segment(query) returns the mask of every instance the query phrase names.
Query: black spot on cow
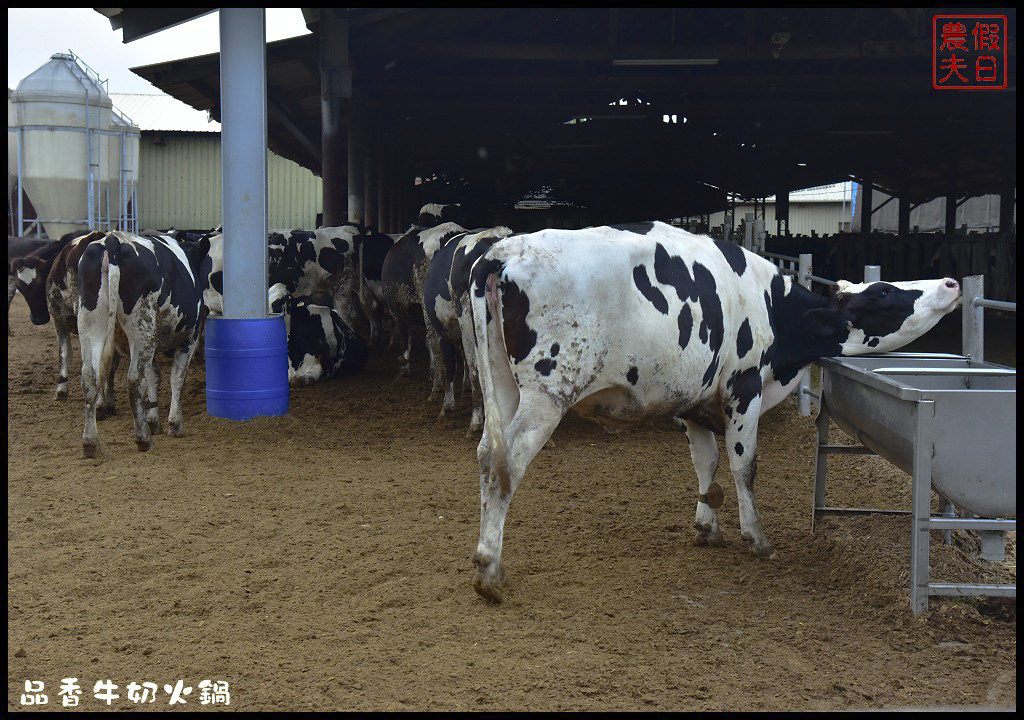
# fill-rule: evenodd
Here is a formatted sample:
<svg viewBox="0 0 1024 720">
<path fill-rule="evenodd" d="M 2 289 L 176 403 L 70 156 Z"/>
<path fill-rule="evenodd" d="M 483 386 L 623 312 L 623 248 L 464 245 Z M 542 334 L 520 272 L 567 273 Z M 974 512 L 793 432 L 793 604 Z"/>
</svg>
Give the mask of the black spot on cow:
<svg viewBox="0 0 1024 720">
<path fill-rule="evenodd" d="M 629 369 L 626 375 L 628 382 L 632 385 L 636 385 L 638 378 L 638 368 L 634 366 Z"/>
<path fill-rule="evenodd" d="M 673 256 L 660 244 L 656 244 L 654 268 L 657 281 L 662 284 L 674 287 L 678 298 L 684 302 L 688 300 L 694 301 L 698 300 L 697 288 L 683 259 L 677 256 Z"/>
<path fill-rule="evenodd" d="M 652 286 L 644 264 L 640 264 L 633 268 L 633 277 L 635 285 L 641 293 L 657 310 L 663 314 L 667 314 L 668 310 L 668 305 L 667 300 L 660 290 Z"/>
<path fill-rule="evenodd" d="M 102 277 L 102 258 L 106 248 L 104 244 L 98 243 L 88 246 L 83 254 L 79 264 L 79 300 L 83 308 L 91 311 L 97 308 Z"/>
<path fill-rule="evenodd" d="M 452 289 L 458 299 L 468 294 L 471 280 L 470 273 L 474 263 L 497 242 L 497 238 L 486 237 L 478 240 L 467 252 L 465 247 L 459 247 L 455 254 L 451 271 L 451 281 Z"/>
<path fill-rule="evenodd" d="M 743 275 L 747 264 L 743 249 L 737 244 L 715 240 L 714 243 L 725 258 L 730 266 L 737 275 Z"/>
<path fill-rule="evenodd" d="M 865 338 L 865 343 L 870 347 L 875 347 L 880 343 L 880 338 L 877 337 Z"/>
<path fill-rule="evenodd" d="M 414 268 L 418 267 L 426 258 L 420 239 L 421 228 L 408 233 L 398 240 L 387 253 L 382 264 L 381 273 L 381 279 L 382 283 L 404 286 L 410 289 L 414 288 Z"/>
<path fill-rule="evenodd" d="M 529 327 L 526 320 L 529 310 L 530 303 L 527 295 L 514 281 L 505 279 L 500 284 L 504 334 L 506 347 L 516 362 L 522 362 L 535 346 L 537 338 L 537 333 Z"/>
<path fill-rule="evenodd" d="M 693 326 L 692 310 L 688 304 L 684 304 L 677 319 L 677 323 L 679 332 L 678 341 L 679 347 L 684 350 L 688 344 L 692 332 Z"/>
<path fill-rule="evenodd" d="M 557 342 L 552 344 L 550 351 L 550 356 L 555 357 L 559 354 L 560 348 L 559 344 Z"/>
<path fill-rule="evenodd" d="M 325 247 L 320 250 L 318 258 L 318 263 L 323 269 L 329 273 L 334 273 L 343 269 L 345 261 L 343 254 L 334 247 Z"/>
<path fill-rule="evenodd" d="M 646 235 L 650 233 L 654 228 L 654 222 L 641 222 L 639 223 L 632 223 L 612 225 L 611 227 L 617 230 L 635 233 L 635 234 Z"/>
<path fill-rule="evenodd" d="M 757 368 L 749 368 L 733 375 L 730 379 L 729 384 L 731 393 L 736 403 L 738 413 L 742 415 L 746 413 L 749 405 L 761 393 L 762 385 L 760 374 Z"/>
<path fill-rule="evenodd" d="M 387 234 L 376 232 L 358 235 L 354 240 L 357 250 L 362 252 L 362 272 L 364 277 L 369 280 L 380 280 L 384 261 L 388 252 L 394 245 L 394 241 Z"/>
<path fill-rule="evenodd" d="M 474 293 L 476 297 L 483 297 L 486 290 L 486 281 L 488 276 L 492 273 L 496 273 L 500 274 L 504 269 L 504 265 L 501 261 L 491 258 L 489 258 L 477 263 L 473 268 L 472 273 L 472 281 L 475 288 Z"/>
<path fill-rule="evenodd" d="M 782 295 L 782 279 L 778 276 L 772 280 L 772 308 L 769 316 L 774 336 L 769 361 L 775 378 L 780 382 L 787 383 L 794 379 L 804 365 L 820 357 L 841 354 L 841 343 L 848 337 L 847 322 L 843 315 L 830 307 L 830 300 L 814 293 L 796 284 L 792 285 L 788 294 Z"/>
<path fill-rule="evenodd" d="M 218 293 L 223 294 L 223 271 L 218 271 L 210 275 L 210 284 Z"/>
<path fill-rule="evenodd" d="M 703 316 L 700 335 L 702 342 L 706 342 L 713 353 L 713 357 L 703 377 L 703 385 L 708 386 L 712 383 L 719 364 L 719 355 L 724 338 L 724 321 L 721 300 L 718 295 L 716 282 L 712 273 L 700 263 L 694 263 L 693 270 L 693 276 Z"/>
<path fill-rule="evenodd" d="M 750 324 L 748 319 L 744 319 L 737 334 L 737 357 L 742 358 L 753 348 L 753 339 Z"/>
<path fill-rule="evenodd" d="M 737 442 L 734 447 L 735 451 L 738 456 L 742 456 L 744 451 L 744 448 L 742 444 L 743 443 Z"/>
<path fill-rule="evenodd" d="M 875 336 L 882 337 L 898 331 L 908 317 L 912 315 L 915 302 L 924 294 L 919 290 L 903 290 L 885 282 L 875 282 L 860 292 L 851 294 L 839 293 L 835 296 L 837 310 L 842 313 L 851 324 L 853 328 L 862 330 L 865 336 Z"/>
<path fill-rule="evenodd" d="M 546 358 L 535 363 L 535 369 L 543 375 L 546 376 L 550 375 L 551 371 L 556 367 L 557 362 L 554 359 Z"/>
</svg>

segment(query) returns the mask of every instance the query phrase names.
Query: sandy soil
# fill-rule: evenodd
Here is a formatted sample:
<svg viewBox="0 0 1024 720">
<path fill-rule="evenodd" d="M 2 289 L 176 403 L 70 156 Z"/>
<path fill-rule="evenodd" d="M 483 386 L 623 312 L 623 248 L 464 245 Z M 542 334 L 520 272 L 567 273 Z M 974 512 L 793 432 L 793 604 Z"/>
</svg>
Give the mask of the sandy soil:
<svg viewBox="0 0 1024 720">
<path fill-rule="evenodd" d="M 44 681 L 53 709 L 61 677 L 75 676 L 84 688 L 80 709 L 103 709 L 91 690 L 99 678 L 121 686 L 112 708 L 128 710 L 127 683 L 183 684 L 196 688 L 184 707 L 198 709 L 199 680 L 228 681 L 232 710 L 834 710 L 913 708 L 1016 708 L 1016 605 L 1013 599 L 932 600 L 931 612 L 915 618 L 909 611 L 909 519 L 902 517 L 829 518 L 809 532 L 815 429 L 788 401 L 762 419 L 757 487 L 767 532 L 779 552 L 774 561 L 752 559 L 740 543 L 734 486 L 723 458 L 719 479 L 727 497 L 719 515 L 729 544 L 721 548 L 694 547 L 691 538 L 697 487 L 685 436 L 667 423 L 613 435 L 569 415 L 532 466 L 509 511 L 504 558 L 512 588 L 501 606 L 482 601 L 470 587 L 480 505 L 474 441 L 463 437 L 469 413 L 465 399 L 455 420 L 435 421 L 440 404 L 428 403 L 426 372 L 396 381 L 393 361 L 377 358 L 360 377 L 293 391 L 289 415 L 240 423 L 205 416 L 203 359 L 198 354 L 187 378 L 185 438 L 158 437 L 150 453 L 136 452 L 122 371 L 118 380 L 119 415 L 100 424 L 101 457 L 83 459 L 81 388 L 73 374 L 69 401 L 54 401 L 55 338 L 51 326 L 33 327 L 23 300 L 16 297 L 8 346 L 8 709 L 18 709 L 26 680 Z M 878 457 L 831 458 L 830 505 L 909 509 L 911 479 Z M 1001 565 L 978 560 L 975 537 L 959 532 L 947 547 L 932 533 L 933 577 L 955 581 L 1012 581 L 1016 574 L 1015 533 Z M 164 690 L 148 709 L 169 709 Z M 165 423 L 168 396 L 165 371 L 161 402 Z"/>
</svg>

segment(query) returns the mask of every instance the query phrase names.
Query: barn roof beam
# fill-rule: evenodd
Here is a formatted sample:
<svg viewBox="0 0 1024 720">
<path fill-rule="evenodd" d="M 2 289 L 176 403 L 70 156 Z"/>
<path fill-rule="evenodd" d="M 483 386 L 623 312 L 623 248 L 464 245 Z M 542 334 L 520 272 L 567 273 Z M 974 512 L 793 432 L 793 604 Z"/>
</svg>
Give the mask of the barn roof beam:
<svg viewBox="0 0 1024 720">
<path fill-rule="evenodd" d="M 363 58 L 441 58 L 481 60 L 607 62 L 620 58 L 655 60 L 674 59 L 716 59 L 720 61 L 759 60 L 773 61 L 889 59 L 931 57 L 931 42 L 928 37 L 900 40 L 848 40 L 833 42 L 803 41 L 786 45 L 776 60 L 773 54 L 775 47 L 768 39 L 747 49 L 728 43 L 714 43 L 678 45 L 620 44 L 613 51 L 608 44 L 534 43 L 510 43 L 481 41 L 447 42 L 426 41 L 395 44 L 381 43 L 366 39 L 353 43 Z"/>
</svg>

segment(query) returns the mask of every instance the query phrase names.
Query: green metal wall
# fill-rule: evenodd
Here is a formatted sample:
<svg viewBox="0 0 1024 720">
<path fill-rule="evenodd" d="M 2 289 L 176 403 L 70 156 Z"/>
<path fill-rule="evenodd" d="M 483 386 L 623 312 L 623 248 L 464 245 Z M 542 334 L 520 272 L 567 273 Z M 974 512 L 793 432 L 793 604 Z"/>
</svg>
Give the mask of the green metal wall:
<svg viewBox="0 0 1024 720">
<path fill-rule="evenodd" d="M 140 160 L 137 190 L 140 229 L 198 229 L 213 228 L 222 222 L 221 203 L 221 143 L 219 133 L 196 133 L 144 132 L 140 146 Z M 316 217 L 322 208 L 322 180 L 311 172 L 291 161 L 268 152 L 268 229 L 316 228 Z"/>
</svg>

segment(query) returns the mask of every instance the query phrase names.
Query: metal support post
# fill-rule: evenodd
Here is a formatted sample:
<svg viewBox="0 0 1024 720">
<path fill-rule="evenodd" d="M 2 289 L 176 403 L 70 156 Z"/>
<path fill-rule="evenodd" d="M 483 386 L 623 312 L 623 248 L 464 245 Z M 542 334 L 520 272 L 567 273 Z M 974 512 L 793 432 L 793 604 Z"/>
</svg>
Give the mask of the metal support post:
<svg viewBox="0 0 1024 720">
<path fill-rule="evenodd" d="M 979 275 L 963 277 L 962 296 L 962 354 L 976 361 L 984 361 L 984 308 L 975 303 L 984 297 L 984 275 Z"/>
<path fill-rule="evenodd" d="M 910 603 L 913 614 L 919 614 L 928 609 L 929 587 L 928 589 L 930 528 L 932 436 L 932 422 L 934 415 L 934 401 L 919 401 L 915 407 L 915 415 L 912 472 L 911 586 L 910 593 Z"/>
</svg>

